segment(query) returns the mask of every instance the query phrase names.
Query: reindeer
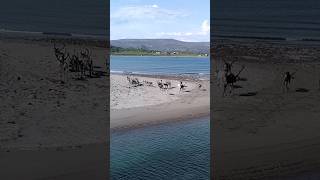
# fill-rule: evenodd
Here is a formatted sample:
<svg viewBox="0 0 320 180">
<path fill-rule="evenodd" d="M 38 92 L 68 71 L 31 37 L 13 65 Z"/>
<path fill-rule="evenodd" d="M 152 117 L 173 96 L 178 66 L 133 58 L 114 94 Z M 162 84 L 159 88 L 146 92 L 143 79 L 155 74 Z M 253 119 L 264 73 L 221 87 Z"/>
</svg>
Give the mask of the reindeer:
<svg viewBox="0 0 320 180">
<path fill-rule="evenodd" d="M 135 78 L 131 80 L 131 83 L 135 85 L 139 85 L 140 83 L 138 79 L 139 78 Z"/>
<path fill-rule="evenodd" d="M 138 86 L 142 85 L 138 79 L 139 78 L 131 78 L 128 76 L 127 75 L 127 79 L 130 84 L 136 87 L 137 86 Z"/>
<path fill-rule="evenodd" d="M 69 60 L 70 58 L 70 65 L 69 63 L 70 71 L 73 72 L 78 72 L 80 71 L 79 62 L 80 61 L 78 53 L 76 54 L 74 49 L 74 54 L 71 56 L 70 56 Z"/>
<path fill-rule="evenodd" d="M 153 86 L 153 82 L 150 82 L 145 80 L 142 82 L 148 86 Z"/>
<path fill-rule="evenodd" d="M 171 88 L 171 82 L 169 81 L 166 82 L 162 84 L 164 85 L 166 89 Z"/>
<path fill-rule="evenodd" d="M 236 59 L 230 62 L 228 62 L 224 60 L 223 59 L 224 63 L 224 69 L 225 73 L 231 73 L 232 68 L 233 64 L 237 61 Z"/>
<path fill-rule="evenodd" d="M 84 74 L 87 69 L 89 73 L 89 77 L 92 77 L 93 69 L 93 62 L 91 57 L 92 53 L 88 48 L 85 48 L 85 50 L 81 50 L 81 52 L 80 53 L 83 61 L 84 67 L 85 68 L 84 72 Z"/>
<path fill-rule="evenodd" d="M 188 87 L 186 85 L 182 83 L 182 80 L 179 85 L 178 83 L 178 85 L 180 88 L 179 92 L 181 92 L 181 90 L 182 90 L 186 87 Z"/>
<path fill-rule="evenodd" d="M 131 84 L 131 79 L 128 75 L 127 78 L 127 79 L 130 84 Z"/>
<path fill-rule="evenodd" d="M 289 71 L 285 72 L 284 77 L 283 84 L 288 92 L 291 81 L 292 80 L 294 79 L 294 74 L 297 72 L 290 73 Z"/>
<path fill-rule="evenodd" d="M 54 52 L 57 60 L 60 61 L 60 60 L 64 53 L 65 54 L 66 52 L 65 44 L 62 45 L 64 46 L 60 48 L 56 46 L 56 43 L 54 43 Z M 64 49 L 64 52 L 63 51 Z"/>
<path fill-rule="evenodd" d="M 80 79 L 84 79 L 85 77 L 85 62 L 83 60 L 79 60 L 78 64 L 79 62 L 79 69 L 80 71 L 79 70 L 80 78 Z"/>
<path fill-rule="evenodd" d="M 244 70 L 245 66 L 242 66 L 241 70 L 235 75 L 231 72 L 227 74 L 226 74 L 225 78 L 226 82 L 224 84 L 223 96 L 225 96 L 226 90 L 229 86 L 230 90 L 229 93 L 231 94 L 233 91 L 235 81 L 236 83 L 239 79 L 239 76 L 242 71 Z"/>
<path fill-rule="evenodd" d="M 161 81 L 157 81 L 158 86 L 160 89 L 161 91 L 164 87 L 164 83 L 163 85 L 162 79 Z"/>
<path fill-rule="evenodd" d="M 68 67 L 68 61 L 67 61 L 69 57 L 69 53 L 67 51 L 65 47 L 65 45 L 64 43 L 62 48 L 60 48 L 56 47 L 56 45 L 54 42 L 54 51 L 57 61 L 58 59 L 60 70 L 60 79 L 63 84 L 67 79 L 68 73 L 67 75 Z"/>
</svg>

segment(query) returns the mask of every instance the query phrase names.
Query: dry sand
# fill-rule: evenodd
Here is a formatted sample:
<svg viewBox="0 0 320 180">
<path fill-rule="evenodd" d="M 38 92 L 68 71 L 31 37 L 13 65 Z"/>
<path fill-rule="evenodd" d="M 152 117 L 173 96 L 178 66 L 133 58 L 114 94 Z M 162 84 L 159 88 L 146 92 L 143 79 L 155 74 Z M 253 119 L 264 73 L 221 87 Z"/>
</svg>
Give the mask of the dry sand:
<svg viewBox="0 0 320 180">
<path fill-rule="evenodd" d="M 121 130 L 144 126 L 148 125 L 193 118 L 209 115 L 209 80 L 201 80 L 196 78 L 160 76 L 148 76 L 136 75 L 131 77 L 137 78 L 141 81 L 147 81 L 152 82 L 154 86 L 145 86 L 132 87 L 128 81 L 125 75 L 121 75 L 111 74 L 111 119 L 110 125 L 111 131 L 116 130 Z M 163 82 L 170 81 L 173 86 L 167 90 L 162 90 L 158 87 L 157 82 L 163 80 Z M 180 91 L 178 84 L 182 81 L 187 87 Z M 202 88 L 199 88 L 199 84 L 201 84 Z"/>
<path fill-rule="evenodd" d="M 213 102 L 212 110 L 213 118 L 213 157 L 214 163 L 213 174 L 216 179 L 281 179 L 305 172 L 319 172 L 320 162 L 320 130 L 320 96 L 319 85 L 320 73 L 319 69 L 320 65 L 318 61 L 320 49 L 316 46 L 299 44 L 287 44 L 264 42 L 234 42 L 222 44 L 227 54 L 238 57 L 239 61 L 235 63 L 235 73 L 239 70 L 241 65 L 247 66 L 240 76 L 248 80 L 236 83 L 243 87 L 236 89 L 232 96 L 222 97 L 222 89 L 218 87 L 215 81 L 212 86 Z M 284 71 L 297 72 L 288 92 L 283 91 L 282 84 Z M 304 88 L 306 92 L 296 92 L 300 88 Z M 253 93 L 252 97 L 247 95 Z"/>
<path fill-rule="evenodd" d="M 0 179 L 28 179 L 52 179 L 56 176 L 64 175 L 65 179 L 70 179 L 93 174 L 92 169 L 97 168 L 96 177 L 107 177 L 107 163 L 108 105 L 108 77 L 92 78 L 85 80 L 74 80 L 75 74 L 69 73 L 67 83 L 61 84 L 59 80 L 59 65 L 54 54 L 52 43 L 39 39 L 11 39 L 2 37 L 0 41 L 0 152 L 1 159 L 0 164 Z M 74 48 L 89 47 L 93 51 L 92 55 L 97 71 L 106 71 L 106 65 L 105 61 L 107 56 L 105 48 L 90 45 L 83 41 L 80 46 L 67 44 L 68 50 L 72 52 Z M 68 39 L 67 43 L 72 41 Z"/>
</svg>

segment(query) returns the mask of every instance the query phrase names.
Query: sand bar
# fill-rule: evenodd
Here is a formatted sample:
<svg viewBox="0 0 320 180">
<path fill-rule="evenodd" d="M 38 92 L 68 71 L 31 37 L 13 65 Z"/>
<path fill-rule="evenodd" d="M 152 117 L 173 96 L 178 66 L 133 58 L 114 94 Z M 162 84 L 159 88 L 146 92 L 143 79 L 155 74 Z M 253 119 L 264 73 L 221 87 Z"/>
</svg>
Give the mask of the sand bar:
<svg viewBox="0 0 320 180">
<path fill-rule="evenodd" d="M 111 131 L 116 130 L 121 130 L 161 123 L 180 120 L 195 118 L 209 115 L 209 93 L 209 80 L 200 80 L 196 78 L 162 76 L 149 76 L 135 75 L 131 77 L 140 79 L 140 81 L 144 81 L 153 82 L 153 86 L 147 86 L 131 87 L 125 75 L 121 75 L 111 74 L 111 119 L 110 125 Z M 157 85 L 157 81 L 161 81 L 165 82 L 170 81 L 172 87 L 167 90 L 161 90 Z M 181 81 L 188 86 L 180 91 L 178 85 Z M 199 88 L 199 83 L 202 86 Z"/>
</svg>

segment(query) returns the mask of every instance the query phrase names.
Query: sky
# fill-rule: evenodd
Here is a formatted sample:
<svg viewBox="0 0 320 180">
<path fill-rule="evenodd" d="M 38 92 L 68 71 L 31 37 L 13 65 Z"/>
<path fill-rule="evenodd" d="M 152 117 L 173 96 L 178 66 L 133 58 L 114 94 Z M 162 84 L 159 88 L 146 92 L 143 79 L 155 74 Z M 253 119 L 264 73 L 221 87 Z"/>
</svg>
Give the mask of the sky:
<svg viewBox="0 0 320 180">
<path fill-rule="evenodd" d="M 110 36 L 111 40 L 122 39 L 174 39 L 192 42 L 209 42 L 210 38 L 210 0 L 110 0 Z"/>
</svg>

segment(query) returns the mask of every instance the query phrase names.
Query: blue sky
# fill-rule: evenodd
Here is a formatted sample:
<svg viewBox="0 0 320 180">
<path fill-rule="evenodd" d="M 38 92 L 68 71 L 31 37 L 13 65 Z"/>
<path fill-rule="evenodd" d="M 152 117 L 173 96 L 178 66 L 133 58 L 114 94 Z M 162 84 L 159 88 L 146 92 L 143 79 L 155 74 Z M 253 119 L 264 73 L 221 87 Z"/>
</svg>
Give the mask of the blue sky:
<svg viewBox="0 0 320 180">
<path fill-rule="evenodd" d="M 110 9 L 111 16 L 110 27 L 111 34 L 110 35 L 112 40 L 129 38 L 142 39 L 168 38 L 186 41 L 202 41 L 209 42 L 210 36 L 210 0 L 111 0 Z"/>
</svg>

